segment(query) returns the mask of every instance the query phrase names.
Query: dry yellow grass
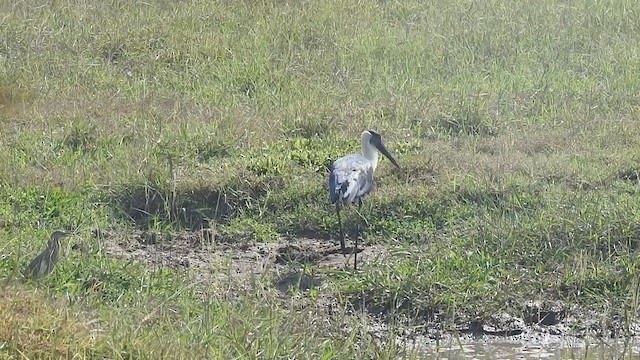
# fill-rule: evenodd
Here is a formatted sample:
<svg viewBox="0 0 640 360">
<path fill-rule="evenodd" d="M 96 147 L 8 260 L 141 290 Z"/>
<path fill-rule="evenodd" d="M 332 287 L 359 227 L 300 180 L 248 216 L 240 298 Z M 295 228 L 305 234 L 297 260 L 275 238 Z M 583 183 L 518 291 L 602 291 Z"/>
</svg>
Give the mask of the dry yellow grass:
<svg viewBox="0 0 640 360">
<path fill-rule="evenodd" d="M 4 286 L 0 294 L 0 340 L 3 344 L 0 353 L 10 357 L 38 358 L 85 357 L 94 352 L 99 341 L 100 328 L 97 318 L 91 317 L 88 312 L 78 311 L 63 300 L 51 298 L 45 291 L 18 285 Z"/>
</svg>

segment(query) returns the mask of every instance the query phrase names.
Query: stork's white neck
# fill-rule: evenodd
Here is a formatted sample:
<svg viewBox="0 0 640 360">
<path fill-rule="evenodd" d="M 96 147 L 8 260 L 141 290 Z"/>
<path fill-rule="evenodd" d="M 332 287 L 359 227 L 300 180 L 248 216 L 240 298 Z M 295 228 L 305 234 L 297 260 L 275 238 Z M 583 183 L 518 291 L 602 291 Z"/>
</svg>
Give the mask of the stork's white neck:
<svg viewBox="0 0 640 360">
<path fill-rule="evenodd" d="M 370 141 L 371 135 L 367 133 L 367 137 L 363 132 L 363 136 L 361 138 L 362 152 L 364 157 L 372 163 L 373 170 L 375 171 L 379 159 L 379 155 L 377 150 L 374 145 Z"/>
</svg>

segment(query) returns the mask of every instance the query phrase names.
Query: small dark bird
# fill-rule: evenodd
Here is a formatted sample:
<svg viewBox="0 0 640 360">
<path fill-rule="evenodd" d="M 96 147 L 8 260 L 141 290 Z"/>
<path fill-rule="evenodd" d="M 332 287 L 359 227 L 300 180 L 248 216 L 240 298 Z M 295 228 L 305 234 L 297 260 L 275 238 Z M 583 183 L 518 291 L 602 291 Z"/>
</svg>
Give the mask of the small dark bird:
<svg viewBox="0 0 640 360">
<path fill-rule="evenodd" d="M 35 258 L 31 261 L 23 273 L 26 278 L 34 280 L 42 278 L 51 273 L 59 258 L 60 244 L 60 239 L 71 234 L 70 232 L 60 231 L 55 231 L 51 236 L 45 249 Z"/>
<path fill-rule="evenodd" d="M 379 157 L 378 150 L 393 163 L 399 169 L 398 163 L 387 150 L 382 142 L 380 134 L 370 130 L 365 130 L 361 135 L 362 154 L 353 154 L 347 155 L 338 159 L 330 166 L 329 185 L 330 199 L 332 204 L 336 204 L 336 212 L 339 224 L 340 231 L 342 252 L 346 255 L 344 234 L 340 214 L 340 208 L 351 204 L 357 202 L 360 208 L 363 198 L 372 190 L 374 181 L 374 173 L 378 163 Z M 354 248 L 354 270 L 357 266 L 357 238 L 356 236 Z"/>
</svg>

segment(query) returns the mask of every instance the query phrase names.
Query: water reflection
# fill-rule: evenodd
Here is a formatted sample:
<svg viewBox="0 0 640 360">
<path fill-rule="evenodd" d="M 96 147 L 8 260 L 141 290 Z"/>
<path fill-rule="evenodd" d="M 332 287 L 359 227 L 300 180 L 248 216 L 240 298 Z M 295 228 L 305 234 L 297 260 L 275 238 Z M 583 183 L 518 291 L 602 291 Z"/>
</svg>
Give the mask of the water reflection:
<svg viewBox="0 0 640 360">
<path fill-rule="evenodd" d="M 608 340 L 550 337 L 532 340 L 474 339 L 452 338 L 446 341 L 431 345 L 427 351 L 418 351 L 426 358 L 457 360 L 458 359 L 520 359 L 524 360 L 537 359 L 640 359 L 640 341 L 634 339 L 626 341 L 622 340 Z"/>
</svg>

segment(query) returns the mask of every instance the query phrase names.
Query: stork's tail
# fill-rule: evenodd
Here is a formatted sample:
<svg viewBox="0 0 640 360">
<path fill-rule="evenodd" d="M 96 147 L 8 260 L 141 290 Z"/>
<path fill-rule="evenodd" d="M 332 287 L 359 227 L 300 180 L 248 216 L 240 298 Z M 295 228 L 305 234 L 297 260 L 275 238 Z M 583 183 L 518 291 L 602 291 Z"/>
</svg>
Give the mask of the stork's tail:
<svg viewBox="0 0 640 360">
<path fill-rule="evenodd" d="M 345 181 L 335 187 L 332 189 L 331 200 L 332 204 L 338 204 L 342 206 L 351 204 L 354 201 L 355 195 L 354 191 L 357 189 L 351 185 L 349 181 Z"/>
</svg>

